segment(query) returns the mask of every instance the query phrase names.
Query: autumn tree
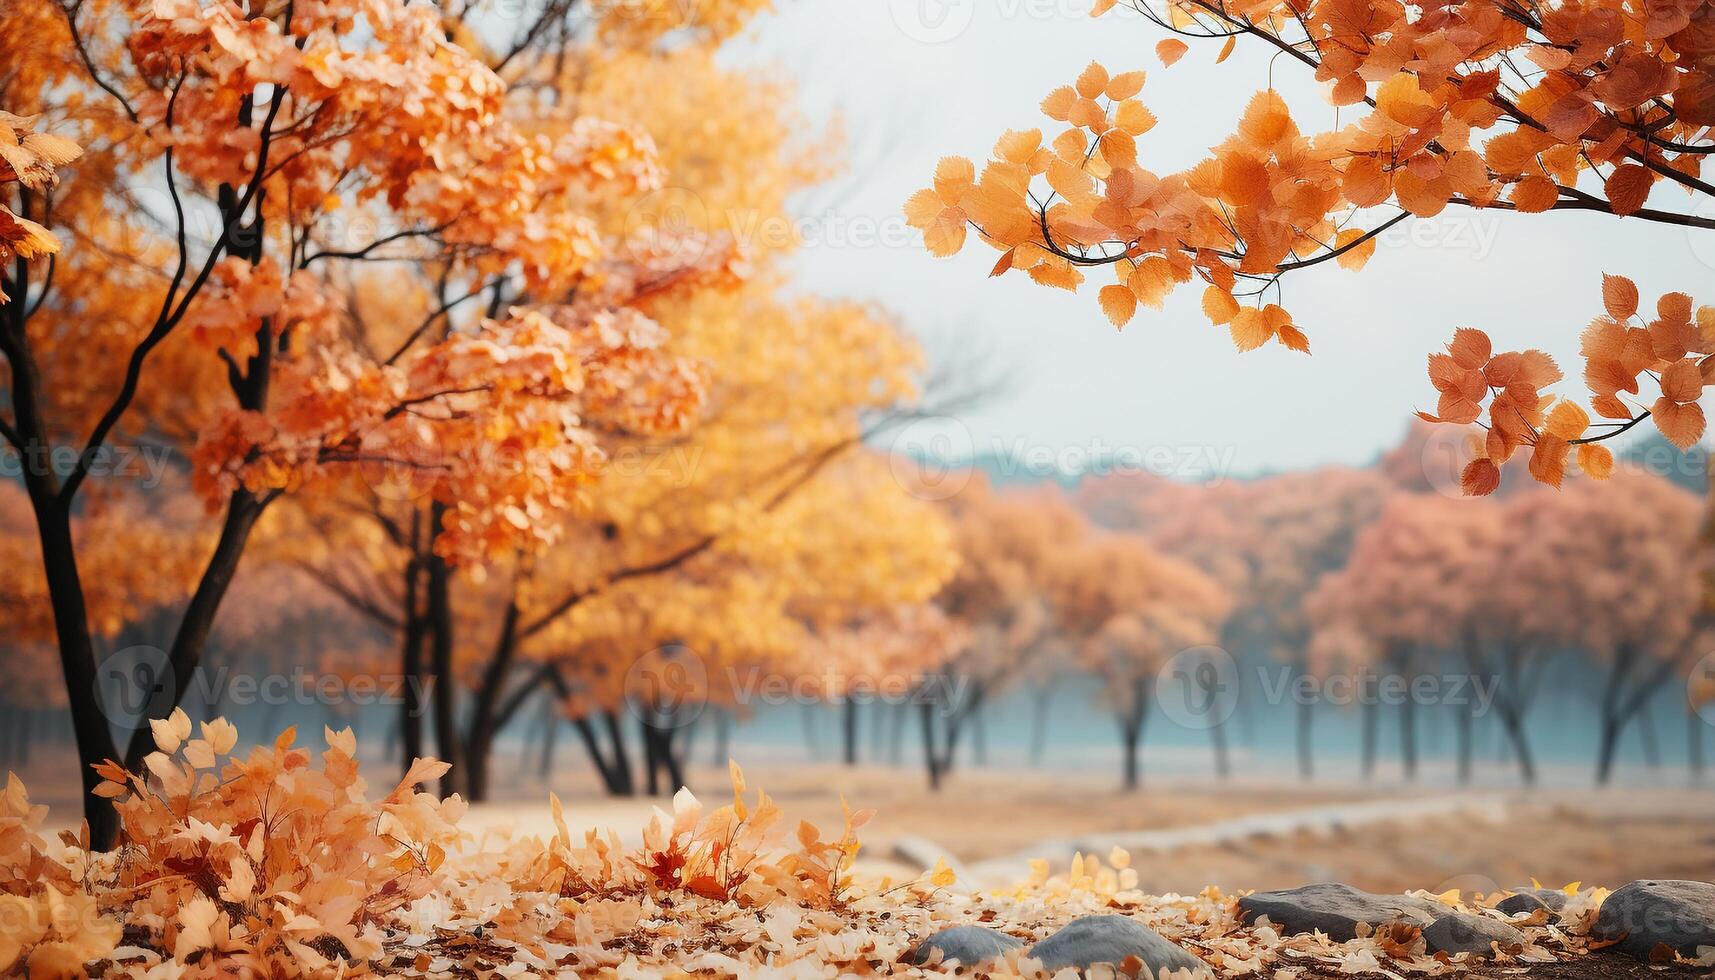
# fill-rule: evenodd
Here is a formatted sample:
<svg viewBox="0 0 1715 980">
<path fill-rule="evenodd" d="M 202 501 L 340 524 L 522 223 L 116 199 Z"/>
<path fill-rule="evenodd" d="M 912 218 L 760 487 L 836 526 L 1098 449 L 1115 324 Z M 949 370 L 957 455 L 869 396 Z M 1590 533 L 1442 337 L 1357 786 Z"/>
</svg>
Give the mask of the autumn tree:
<svg viewBox="0 0 1715 980">
<path fill-rule="evenodd" d="M 512 93 L 510 63 L 591 23 L 557 2 L 493 54 L 456 42 L 474 9 L 337 0 L 252 9 L 236 3 L 174 4 L 146 9 L 99 1 L 70 6 L 27 0 L 0 11 L 0 51 L 8 67 L 0 100 L 12 113 L 0 135 L 5 163 L 6 322 L 1 344 L 12 411 L 1 433 L 32 464 L 24 468 L 80 751 L 85 763 L 115 757 L 135 768 L 150 745 L 146 729 L 111 737 L 92 686 L 97 661 L 75 533 L 80 497 L 117 441 L 165 438 L 189 455 L 198 492 L 220 524 L 168 650 L 179 697 L 195 671 L 223 598 L 258 519 L 282 495 L 340 485 L 366 463 L 393 461 L 412 469 L 436 519 L 424 532 L 441 561 L 468 564 L 541 548 L 604 459 L 594 431 L 683 428 L 700 401 L 700 379 L 690 363 L 664 353 L 661 325 L 612 305 L 610 269 L 617 244 L 598 216 L 661 186 L 664 176 L 647 134 L 623 121 L 577 113 L 550 127 L 518 106 L 540 100 Z M 394 348 L 366 348 L 350 325 L 341 283 L 355 264 L 403 254 L 427 264 L 443 302 Z M 729 35 L 756 4 L 703 4 L 690 22 L 634 23 L 597 18 L 592 29 L 649 42 L 679 28 Z M 86 805 L 98 842 L 110 841 L 116 824 L 86 773 Z"/>
<path fill-rule="evenodd" d="M 1559 626 L 1555 635 L 1566 648 L 1582 652 L 1605 670 L 1596 722 L 1599 736 L 1598 780 L 1605 783 L 1611 778 L 1621 735 L 1647 712 L 1653 700 L 1665 686 L 1684 677 L 1706 648 L 1708 621 L 1702 575 L 1708 560 L 1697 539 L 1698 498 L 1657 476 L 1620 470 L 1608 484 L 1574 480 L 1559 494 L 1532 496 L 1509 521 L 1534 530 L 1532 566 L 1539 588 L 1530 590 L 1543 622 Z"/>
<path fill-rule="evenodd" d="M 1458 647 L 1486 581 L 1484 564 L 1494 555 L 1502 528 L 1498 508 L 1439 496 L 1398 495 L 1388 501 L 1379 518 L 1357 535 L 1347 567 L 1324 577 L 1305 603 L 1315 628 L 1311 651 L 1319 673 L 1344 672 L 1359 678 L 1362 693 L 1364 765 L 1366 775 L 1373 771 L 1379 702 L 1384 685 L 1398 692 L 1401 756 L 1406 778 L 1415 778 L 1418 768 L 1416 681 L 1440 656 Z M 1461 710 L 1461 758 L 1468 761 L 1471 749 L 1471 703 Z"/>
<path fill-rule="evenodd" d="M 1308 649 L 1312 624 L 1306 615 L 1305 600 L 1325 575 L 1345 565 L 1357 534 L 1377 517 L 1390 490 L 1388 479 L 1370 470 L 1328 467 L 1305 472 L 1192 484 L 1123 474 L 1085 483 L 1078 497 L 1104 526 L 1138 532 L 1162 553 L 1188 561 L 1216 580 L 1232 598 L 1233 610 L 1223 623 L 1218 642 L 1236 657 L 1257 648 L 1302 675 L 1309 670 Z M 1314 768 L 1313 727 L 1315 701 L 1306 698 L 1298 701 L 1296 725 L 1300 774 L 1308 779 Z M 1219 772 L 1228 771 L 1225 725 L 1211 726 Z"/>
<path fill-rule="evenodd" d="M 461 762 L 444 790 L 486 786 L 484 757 L 518 708 L 545 691 L 580 686 L 553 663 L 562 656 L 583 664 L 599 649 L 618 673 L 650 647 L 635 647 L 647 632 L 605 627 L 583 638 L 566 625 L 589 602 L 616 588 L 635 604 L 663 575 L 662 598 L 672 602 L 686 580 L 705 586 L 741 556 L 780 546 L 787 529 L 851 528 L 802 514 L 781 525 L 801 496 L 836 499 L 866 438 L 913 397 L 921 357 L 886 313 L 866 306 L 789 296 L 780 259 L 797 244 L 785 198 L 831 170 L 830 144 L 796 117 L 790 90 L 767 76 L 720 66 L 715 54 L 758 4 L 699 5 L 696 11 L 603 9 L 589 32 L 567 37 L 549 52 L 496 50 L 482 31 L 457 32 L 458 42 L 489 61 L 506 60 L 506 77 L 543 97 L 509 105 L 514 118 L 553 132 L 590 115 L 629 120 L 646 136 L 667 184 L 639 200 L 612 194 L 590 201 L 589 218 L 602 241 L 614 243 L 595 283 L 579 290 L 573 305 L 609 310 L 625 324 L 641 317 L 670 329 L 670 353 L 693 366 L 707 407 L 685 431 L 662 435 L 591 427 L 590 441 L 619 462 L 550 519 L 561 543 L 545 554 L 519 548 L 469 572 L 447 567 L 433 545 L 434 502 L 417 491 L 409 469 L 390 469 L 316 516 L 327 540 L 342 540 L 355 523 L 374 552 L 355 567 L 329 548 L 307 560 L 329 588 L 397 631 L 406 672 L 437 677 L 434 702 L 405 721 L 407 741 L 423 742 L 414 717 L 427 713 L 442 756 Z M 358 283 L 362 328 L 386 351 L 415 333 L 413 308 L 433 322 L 462 291 L 443 299 L 433 265 L 417 275 L 409 304 Z M 862 558 L 861 535 L 833 542 L 829 554 Z M 922 522 L 880 507 L 899 535 Z M 918 580 L 902 561 L 899 587 L 907 593 Z M 874 574 L 845 569 L 854 582 L 874 582 Z M 742 645 L 735 635 L 715 649 Z M 362 302 L 365 288 L 382 301 Z"/>
<path fill-rule="evenodd" d="M 1160 554 L 1140 535 L 1115 532 L 1094 532 L 1079 540 L 1063 542 L 1054 562 L 1049 588 L 1055 623 L 1087 669 L 1103 680 L 1103 695 L 1111 702 L 1119 729 L 1124 784 L 1129 790 L 1139 785 L 1141 776 L 1140 751 L 1159 672 L 1175 656 L 1192 653 L 1216 640 L 1233 601 L 1220 584 L 1185 561 Z"/>
<path fill-rule="evenodd" d="M 610 792 L 633 792 L 624 724 L 636 717 L 649 785 L 658 787 L 657 770 L 664 768 L 674 790 L 683 784 L 681 752 L 686 721 L 715 708 L 749 709 L 758 698 L 777 697 L 775 681 L 790 680 L 788 697 L 839 694 L 858 680 L 937 656 L 948 626 L 914 608 L 932 597 L 954 567 L 950 536 L 931 503 L 911 497 L 894 480 L 884 456 L 863 450 L 813 472 L 804 491 L 767 499 L 715 497 L 699 503 L 704 521 L 724 509 L 733 525 L 704 528 L 699 539 L 652 509 L 625 524 L 631 532 L 608 545 L 562 555 L 568 562 L 557 571 L 539 565 L 521 601 L 527 616 L 589 576 L 600 585 L 526 641 L 520 657 L 564 695 L 565 707 Z M 714 543 L 666 569 L 612 578 L 612 563 L 634 546 L 646 554 L 675 553 L 685 542 L 711 539 Z M 879 651 L 864 648 L 866 640 L 883 644 Z"/>
<path fill-rule="evenodd" d="M 927 675 L 916 698 L 926 766 L 931 788 L 939 788 L 953 767 L 958 753 L 983 707 L 1062 643 L 1048 588 L 1058 552 L 1090 533 L 1088 524 L 1056 486 L 1025 491 L 996 489 L 979 472 L 950 477 L 963 483 L 960 490 L 941 503 L 953 527 L 957 567 L 934 601 L 960 629 L 959 642 L 945 646 L 942 658 Z"/>
</svg>

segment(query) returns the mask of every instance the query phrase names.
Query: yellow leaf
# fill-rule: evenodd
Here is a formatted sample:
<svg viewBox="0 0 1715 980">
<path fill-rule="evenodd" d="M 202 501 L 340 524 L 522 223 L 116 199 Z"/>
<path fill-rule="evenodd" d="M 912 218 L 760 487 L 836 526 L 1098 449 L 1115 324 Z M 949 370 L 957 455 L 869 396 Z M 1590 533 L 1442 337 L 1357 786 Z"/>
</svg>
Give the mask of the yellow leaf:
<svg viewBox="0 0 1715 980">
<path fill-rule="evenodd" d="M 1099 301 L 1104 312 L 1116 328 L 1122 328 L 1135 316 L 1137 299 L 1132 290 L 1126 286 L 1117 284 L 1103 287 L 1099 293 Z"/>
<path fill-rule="evenodd" d="M 1145 82 L 1146 74 L 1142 71 L 1132 71 L 1113 76 L 1109 81 L 1106 90 L 1107 97 L 1117 102 L 1132 98 L 1140 92 Z"/>
<path fill-rule="evenodd" d="M 1575 402 L 1563 399 L 1549 413 L 1545 425 L 1547 431 L 1560 438 L 1569 441 L 1580 438 L 1589 427 L 1590 421 L 1588 413 Z"/>
</svg>

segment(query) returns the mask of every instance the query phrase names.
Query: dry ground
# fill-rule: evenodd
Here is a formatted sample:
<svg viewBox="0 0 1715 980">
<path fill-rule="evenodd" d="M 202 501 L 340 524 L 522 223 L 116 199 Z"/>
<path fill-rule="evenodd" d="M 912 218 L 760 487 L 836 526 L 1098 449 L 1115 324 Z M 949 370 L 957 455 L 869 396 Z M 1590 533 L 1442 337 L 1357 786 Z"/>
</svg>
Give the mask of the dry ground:
<svg viewBox="0 0 1715 980">
<path fill-rule="evenodd" d="M 1452 814 L 1418 817 L 1389 824 L 1186 847 L 1167 854 L 1139 854 L 1135 862 L 1145 891 L 1191 893 L 1211 883 L 1229 891 L 1288 887 L 1316 880 L 1341 880 L 1373 891 L 1509 886 L 1535 879 L 1557 886 L 1574 881 L 1615 886 L 1643 876 L 1715 880 L 1715 790 L 1567 790 L 1483 794 L 1505 805 L 1500 820 Z M 916 768 L 778 764 L 749 767 L 746 777 L 778 800 L 790 822 L 804 819 L 825 829 L 838 829 L 842 793 L 856 808 L 874 808 L 877 815 L 863 832 L 866 868 L 878 874 L 912 874 L 923 869 L 893 857 L 895 842 L 908 837 L 929 840 L 966 865 L 1003 856 L 1028 855 L 1039 842 L 1083 835 L 1184 828 L 1238 817 L 1388 799 L 1407 802 L 1447 796 L 1446 787 L 1372 787 L 1276 781 L 1157 781 L 1134 793 L 1119 792 L 1108 773 L 1055 774 L 972 769 L 957 773 L 940 794 L 930 794 Z M 607 798 L 568 747 L 568 760 L 549 786 L 534 775 L 506 772 L 510 759 L 502 757 L 497 775 L 510 784 L 503 801 L 476 805 L 464 824 L 474 831 L 503 827 L 548 834 L 547 790 L 560 794 L 573 825 L 637 832 L 659 800 Z M 70 757 L 63 764 L 41 758 L 25 775 L 34 799 L 52 804 L 50 824 L 69 827 L 77 818 Z M 697 766 L 689 775 L 693 790 L 711 803 L 727 796 L 726 771 Z M 372 793 L 379 793 L 391 766 L 378 760 L 364 763 Z"/>
</svg>

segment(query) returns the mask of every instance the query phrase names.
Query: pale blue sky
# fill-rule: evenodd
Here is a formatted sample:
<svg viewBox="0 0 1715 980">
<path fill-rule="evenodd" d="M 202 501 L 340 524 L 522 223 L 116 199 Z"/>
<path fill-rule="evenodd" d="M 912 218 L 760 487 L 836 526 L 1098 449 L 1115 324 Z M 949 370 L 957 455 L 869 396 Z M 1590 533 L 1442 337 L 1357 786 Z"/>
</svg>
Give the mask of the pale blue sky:
<svg viewBox="0 0 1715 980">
<path fill-rule="evenodd" d="M 1714 303 L 1715 234 L 1574 213 L 1522 216 L 1464 210 L 1390 231 L 1362 274 L 1326 265 L 1287 277 L 1285 303 L 1310 334 L 1314 357 L 1272 346 L 1243 356 L 1199 311 L 1200 289 L 1182 289 L 1161 312 L 1145 310 L 1120 334 L 1107 324 L 1094 300 L 1095 279 L 1077 296 L 1036 286 L 1020 275 L 986 279 L 996 254 L 975 244 L 953 260 L 934 260 L 901 228 L 900 205 L 950 152 L 981 160 L 1003 130 L 1048 125 L 1035 106 L 1050 89 L 1070 82 L 1092 57 L 1115 70 L 1147 69 L 1143 98 L 1161 120 L 1138 147 L 1145 166 L 1161 171 L 1189 165 L 1230 132 L 1250 95 L 1274 79 L 1302 128 L 1327 128 L 1335 116 L 1303 69 L 1244 42 L 1224 65 L 1213 65 L 1219 42 L 1195 44 L 1181 63 L 1165 70 L 1153 55 L 1162 30 L 1135 16 L 1089 19 L 1086 0 L 780 0 L 781 11 L 763 21 L 732 57 L 739 62 L 775 64 L 799 85 L 804 112 L 817 123 L 838 113 L 848 132 L 853 168 L 845 177 L 797 202 L 810 241 L 796 259 L 805 287 L 825 294 L 879 300 L 944 349 L 987 351 L 1015 370 L 1017 383 L 1006 396 L 961 417 L 977 448 L 1122 446 L 1212 453 L 1241 473 L 1330 462 L 1363 463 L 1398 440 L 1416 408 L 1434 408 L 1423 357 L 1463 325 L 1481 326 L 1505 347 L 1539 346 L 1571 365 L 1580 327 L 1600 311 L 1599 282 L 1603 270 L 1632 275 L 1647 298 L 1677 288 Z M 1658 187 L 1652 206 L 1689 208 L 1677 191 Z"/>
</svg>

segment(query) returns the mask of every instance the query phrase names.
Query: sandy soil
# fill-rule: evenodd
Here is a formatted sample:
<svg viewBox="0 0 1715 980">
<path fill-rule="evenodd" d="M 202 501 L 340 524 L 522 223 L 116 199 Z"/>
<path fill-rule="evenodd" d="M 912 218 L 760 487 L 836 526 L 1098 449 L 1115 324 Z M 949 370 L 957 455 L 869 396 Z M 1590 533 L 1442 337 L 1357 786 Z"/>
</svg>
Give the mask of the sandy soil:
<svg viewBox="0 0 1715 980">
<path fill-rule="evenodd" d="M 1413 888 L 1487 890 L 1538 880 L 1557 887 L 1578 880 L 1615 886 L 1644 876 L 1715 880 L 1715 786 L 1707 790 L 1635 789 L 1482 794 L 1487 815 L 1439 814 L 1341 830 L 1268 836 L 1137 856 L 1142 886 L 1150 892 L 1193 892 L 1208 884 L 1234 889 L 1289 887 L 1310 881 L 1338 879 L 1375 891 Z M 820 766 L 758 766 L 746 772 L 750 784 L 766 788 L 794 822 L 802 818 L 827 830 L 839 826 L 840 796 L 878 813 L 863 833 L 869 871 L 894 874 L 916 871 L 893 854 L 900 839 L 923 838 L 967 866 L 1003 856 L 1027 856 L 1039 842 L 1089 835 L 1191 827 L 1251 814 L 1275 814 L 1385 799 L 1410 804 L 1448 797 L 1446 788 L 1326 786 L 1285 781 L 1222 785 L 1209 782 L 1159 782 L 1134 793 L 1117 792 L 1108 776 L 979 771 L 959 773 L 939 794 L 930 794 L 914 769 Z M 592 783 L 554 788 L 566 801 L 570 821 L 581 827 L 639 827 L 654 801 L 605 799 Z M 469 820 L 473 827 L 516 825 L 528 832 L 547 832 L 546 809 L 534 803 L 478 805 Z M 726 797 L 725 772 L 696 768 L 689 782 L 711 804 Z"/>
<path fill-rule="evenodd" d="M 1575 880 L 1615 886 L 1643 876 L 1715 880 L 1715 785 L 1705 790 L 1639 789 L 1489 793 L 1477 798 L 1492 804 L 1489 815 L 1441 814 L 1403 818 L 1386 824 L 1255 837 L 1137 855 L 1142 887 L 1150 892 L 1193 892 L 1211 883 L 1229 890 L 1286 887 L 1318 880 L 1341 880 L 1376 891 L 1412 888 L 1485 890 L 1538 880 L 1557 887 Z M 1390 800 L 1406 805 L 1448 797 L 1446 787 L 1363 787 L 1249 779 L 1236 783 L 1157 781 L 1132 794 L 1117 791 L 1110 775 L 968 770 L 956 774 L 940 793 L 931 795 L 917 769 L 778 764 L 747 768 L 748 780 L 774 796 L 793 826 L 801 818 L 831 832 L 840 826 L 840 796 L 878 813 L 863 833 L 866 871 L 898 876 L 915 874 L 923 865 L 895 855 L 898 842 L 915 838 L 969 866 L 995 858 L 1028 856 L 1043 842 L 1094 835 L 1193 827 L 1234 818 Z M 545 800 L 550 787 L 563 798 L 573 828 L 612 826 L 632 836 L 664 800 L 607 798 L 582 764 L 566 766 L 548 786 L 533 773 L 509 772 L 504 756 L 496 775 L 508 784 L 502 801 L 475 805 L 465 824 L 476 833 L 505 826 L 536 835 L 552 832 Z M 64 767 L 43 758 L 26 775 L 34 800 L 52 804 L 51 825 L 68 826 L 77 820 L 69 757 Z M 693 789 L 712 806 L 726 799 L 729 784 L 724 770 L 697 766 L 688 776 Z M 377 760 L 365 765 L 374 792 L 392 766 Z"/>
</svg>

